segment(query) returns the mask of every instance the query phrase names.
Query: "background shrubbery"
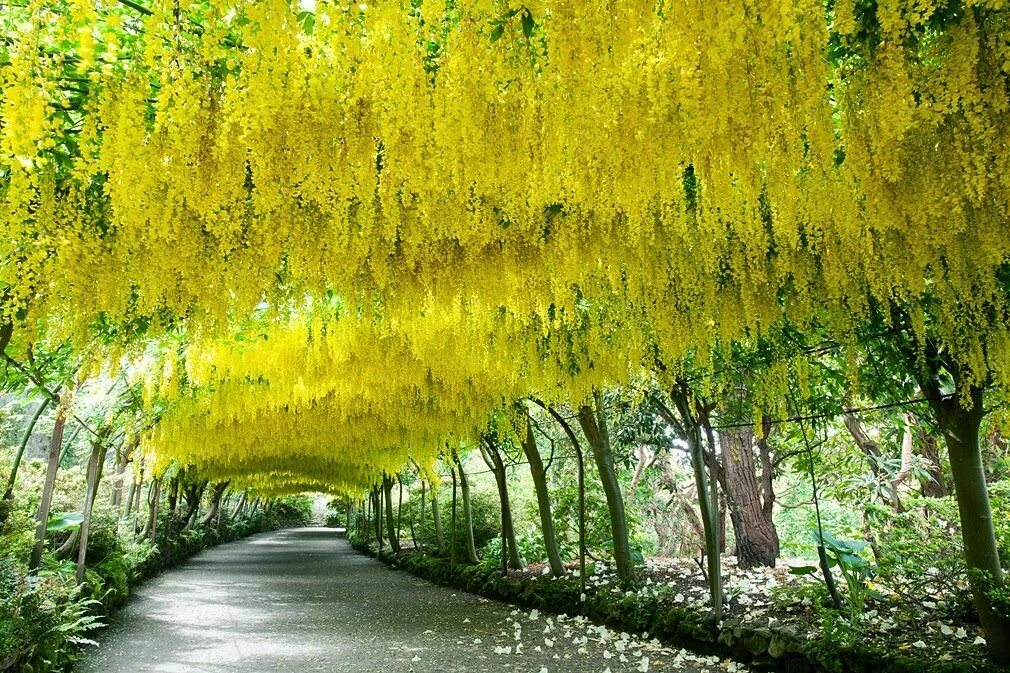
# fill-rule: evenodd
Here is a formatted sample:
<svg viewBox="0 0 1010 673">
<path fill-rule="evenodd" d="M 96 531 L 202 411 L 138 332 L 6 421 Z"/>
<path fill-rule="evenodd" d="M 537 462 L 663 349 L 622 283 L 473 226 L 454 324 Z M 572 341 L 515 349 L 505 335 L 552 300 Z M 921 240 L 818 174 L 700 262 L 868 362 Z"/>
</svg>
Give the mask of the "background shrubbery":
<svg viewBox="0 0 1010 673">
<path fill-rule="evenodd" d="M 35 520 L 29 515 L 32 505 L 31 494 L 25 490 L 16 507 L 8 503 L 0 531 L 0 671 L 13 664 L 12 671 L 32 673 L 63 670 L 77 658 L 90 636 L 110 611 L 122 605 L 138 582 L 213 545 L 284 526 L 307 524 L 311 518 L 311 500 L 305 496 L 277 500 L 253 512 L 251 507 L 239 517 L 222 516 L 220 521 L 206 526 L 195 525 L 186 531 L 173 530 L 171 514 L 165 505 L 160 510 L 158 532 L 154 541 L 135 539 L 133 520 L 118 518 L 113 508 L 103 502 L 94 511 L 84 585 L 76 585 L 74 561 L 56 558 L 52 550 L 68 533 L 51 541 L 39 572 L 33 575 L 27 571 Z M 66 502 L 72 502 L 72 478 L 68 478 L 62 492 Z M 33 487 L 29 478 L 24 489 Z"/>
</svg>

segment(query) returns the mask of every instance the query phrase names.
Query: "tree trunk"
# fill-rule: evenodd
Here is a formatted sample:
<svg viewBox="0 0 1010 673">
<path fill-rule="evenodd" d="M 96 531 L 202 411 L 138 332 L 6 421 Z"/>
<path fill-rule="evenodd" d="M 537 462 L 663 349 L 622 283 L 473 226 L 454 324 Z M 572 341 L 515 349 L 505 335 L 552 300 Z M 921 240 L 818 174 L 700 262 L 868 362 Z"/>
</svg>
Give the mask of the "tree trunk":
<svg viewBox="0 0 1010 673">
<path fill-rule="evenodd" d="M 585 517 L 585 469 L 583 449 L 574 431 L 568 421 L 552 406 L 548 406 L 539 400 L 535 399 L 536 403 L 548 412 L 562 428 L 574 449 L 577 461 L 578 515 L 579 539 L 579 561 L 581 593 L 580 598 L 586 594 L 587 574 L 586 560 L 587 552 Z"/>
<path fill-rule="evenodd" d="M 469 563 L 477 563 L 479 560 L 475 546 L 472 518 L 472 509 L 469 482 L 460 459 L 458 453 L 453 451 L 453 459 L 456 464 L 459 475 L 463 509 L 463 521 L 466 544 L 466 557 Z"/>
<path fill-rule="evenodd" d="M 141 538 L 149 538 L 152 542 L 156 541 L 160 500 L 161 482 L 161 478 L 153 478 L 149 487 L 147 496 L 149 508 L 147 521 L 141 533 Z"/>
<path fill-rule="evenodd" d="M 422 536 L 426 535 L 425 531 L 426 519 L 427 515 L 426 494 L 427 492 L 426 481 L 420 468 L 418 465 L 418 473 L 421 485 L 421 495 L 419 512 L 420 520 L 418 523 L 420 529 L 420 533 Z M 423 551 L 423 539 L 421 545 Z"/>
<path fill-rule="evenodd" d="M 11 340 L 13 333 L 13 322 L 5 322 L 0 325 L 0 356 L 4 353 L 7 346 Z M 0 307 L 4 303 L 9 300 L 6 291 L 2 301 L 0 301 Z"/>
<path fill-rule="evenodd" d="M 104 462 L 107 450 L 103 440 L 93 446 L 88 466 L 86 493 L 83 515 L 83 521 L 80 528 L 81 532 L 77 559 L 76 578 L 78 584 L 83 584 L 93 508 L 99 484 L 102 477 Z"/>
<path fill-rule="evenodd" d="M 121 519 L 124 515 L 128 518 L 131 512 L 136 491 L 136 482 L 131 480 L 127 493 L 125 504 L 119 516 Z"/>
<path fill-rule="evenodd" d="M 63 433 L 66 419 L 64 410 L 61 410 L 57 403 L 57 413 L 52 436 L 45 481 L 37 516 L 37 525 L 34 545 L 32 550 L 29 568 L 36 571 L 40 566 L 45 542 L 46 530 L 51 508 L 53 492 L 61 453 Z"/>
<path fill-rule="evenodd" d="M 239 499 L 237 506 L 232 514 L 231 519 L 236 519 L 242 514 L 247 501 L 247 491 L 243 491 Z"/>
<path fill-rule="evenodd" d="M 216 485 L 213 494 L 211 504 L 207 512 L 200 522 L 201 526 L 209 525 L 218 515 L 220 511 L 222 498 L 230 482 L 226 481 Z"/>
<path fill-rule="evenodd" d="M 618 577 L 623 584 L 631 584 L 634 580 L 634 568 L 632 563 L 627 522 L 621 489 L 616 475 L 606 422 L 599 394 L 594 393 L 595 412 L 589 405 L 579 406 L 578 419 L 581 427 L 591 448 L 606 498 L 610 519 L 613 542 L 613 553 Z"/>
<path fill-rule="evenodd" d="M 381 496 L 378 487 L 372 489 L 372 503 L 373 525 L 376 542 L 380 550 L 384 547 L 384 541 L 382 531 L 382 507 Z"/>
<path fill-rule="evenodd" d="M 388 475 L 384 475 L 383 480 L 383 489 L 385 500 L 384 507 L 385 505 L 387 534 L 391 549 L 396 554 L 400 554 L 400 545 L 397 537 L 396 524 L 394 518 L 392 499 L 392 492 L 393 480 Z"/>
<path fill-rule="evenodd" d="M 208 481 L 204 480 L 197 485 L 188 490 L 186 495 L 187 505 L 187 510 L 184 517 L 182 531 L 189 531 L 197 519 L 202 501 Z"/>
<path fill-rule="evenodd" d="M 993 524 L 979 439 L 979 433 L 983 415 L 983 389 L 974 385 L 965 390 L 960 380 L 959 372 L 954 369 L 955 396 L 943 397 L 936 382 L 924 387 L 936 421 L 944 436 L 949 454 L 960 517 L 965 556 L 968 568 L 974 604 L 983 627 L 990 652 L 994 660 L 1003 664 L 1010 663 L 1010 619 L 999 614 L 995 608 L 989 592 L 1005 586 Z M 970 408 L 963 407 L 959 401 L 964 397 L 968 397 Z"/>
<path fill-rule="evenodd" d="M 508 491 L 506 470 L 500 454 L 496 445 L 490 438 L 484 436 L 481 448 L 483 458 L 494 475 L 500 498 L 502 521 L 502 554 L 506 561 L 503 565 L 503 571 L 507 571 L 508 566 L 514 569 L 522 569 L 523 565 L 518 553 L 516 538 L 514 528 Z"/>
<path fill-rule="evenodd" d="M 754 433 L 751 426 L 724 430 L 719 432 L 725 479 L 726 497 L 733 527 L 738 565 L 742 568 L 761 566 L 774 567 L 779 551 L 779 539 L 771 515 L 762 501 L 753 452 L 755 441 Z"/>
<path fill-rule="evenodd" d="M 430 497 L 436 541 L 440 554 L 444 553 L 445 547 L 445 540 L 437 491 L 433 484 L 430 493 Z"/>
<path fill-rule="evenodd" d="M 713 612 L 716 622 L 721 621 L 723 592 L 722 588 L 721 559 L 719 554 L 718 505 L 713 499 L 706 468 L 705 451 L 703 444 L 701 416 L 706 412 L 704 406 L 690 390 L 686 381 L 678 381 L 673 387 L 670 394 L 679 412 L 680 422 L 658 398 L 654 398 L 655 405 L 661 416 L 672 426 L 678 429 L 688 446 L 691 465 L 693 469 L 698 500 L 704 532 L 707 567 L 707 575 Z"/>
<path fill-rule="evenodd" d="M 450 568 L 455 567 L 457 556 L 457 476 L 454 464 L 450 469 L 452 484 L 451 519 L 450 536 Z"/>
<path fill-rule="evenodd" d="M 938 441 L 921 423 L 918 428 L 918 434 L 921 447 L 921 455 L 928 464 L 929 479 L 922 484 L 922 494 L 926 497 L 940 498 L 950 496 L 950 490 L 944 476 Z"/>
<path fill-rule="evenodd" d="M 397 476 L 398 492 L 397 512 L 396 519 L 396 538 L 399 542 L 401 538 L 402 532 L 402 515 L 403 493 L 403 488 L 402 477 L 398 472 Z"/>
<path fill-rule="evenodd" d="M 121 510 L 122 506 L 124 483 L 126 476 L 126 469 L 132 459 L 133 452 L 137 445 L 136 440 L 129 445 L 125 445 L 117 455 L 115 481 L 112 499 L 112 505 L 117 508 L 117 513 Z"/>
<path fill-rule="evenodd" d="M 559 552 L 552 519 L 550 498 L 545 469 L 538 449 L 533 431 L 532 420 L 525 405 L 520 405 L 526 416 L 526 432 L 522 442 L 523 449 L 528 462 L 536 493 L 544 543 L 552 575 L 557 578 L 566 574 Z"/>
<path fill-rule="evenodd" d="M 44 397 L 30 419 L 22 435 L 7 482 L 3 498 L 4 502 L 13 500 L 13 492 L 23 455 L 30 440 L 39 419 L 50 403 L 50 398 Z"/>
<path fill-rule="evenodd" d="M 168 492 L 168 509 L 170 517 L 170 520 L 175 521 L 178 517 L 178 506 L 181 486 L 180 483 L 182 474 L 180 473 L 173 477 L 170 481 Z"/>
</svg>

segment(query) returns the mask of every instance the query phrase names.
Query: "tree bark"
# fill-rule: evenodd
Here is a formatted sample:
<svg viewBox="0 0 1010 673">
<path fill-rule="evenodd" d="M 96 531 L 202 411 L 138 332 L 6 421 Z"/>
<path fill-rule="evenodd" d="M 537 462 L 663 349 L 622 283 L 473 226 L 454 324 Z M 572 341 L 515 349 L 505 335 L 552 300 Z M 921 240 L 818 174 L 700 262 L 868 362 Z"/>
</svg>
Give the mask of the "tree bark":
<svg viewBox="0 0 1010 673">
<path fill-rule="evenodd" d="M 1010 619 L 998 613 L 989 594 L 990 590 L 1005 587 L 1005 581 L 996 541 L 979 439 L 980 428 L 983 417 L 983 388 L 974 385 L 968 386 L 962 383 L 960 370 L 952 367 L 955 383 L 955 395 L 950 397 L 942 395 L 936 379 L 929 381 L 923 387 L 938 426 L 942 432 L 948 449 L 960 517 L 965 557 L 968 566 L 974 604 L 983 627 L 991 656 L 999 663 L 1010 664 Z M 961 399 L 967 400 L 968 407 L 962 406 Z"/>
<path fill-rule="evenodd" d="M 63 432 L 66 420 L 65 411 L 61 409 L 58 401 L 56 418 L 52 436 L 45 481 L 38 511 L 36 533 L 29 566 L 30 570 L 36 570 L 40 567 L 45 542 L 46 530 L 51 508 L 53 493 L 62 445 Z"/>
<path fill-rule="evenodd" d="M 6 322 L 0 323 L 0 355 L 2 355 L 5 351 L 12 338 L 13 332 L 13 323 L 8 321 Z M 0 302 L 0 306 L 2 306 L 2 302 Z"/>
<path fill-rule="evenodd" d="M 560 556 L 552 519 L 550 498 L 545 469 L 538 449 L 533 431 L 532 420 L 525 405 L 520 405 L 526 417 L 526 432 L 522 442 L 523 449 L 528 462 L 536 493 L 543 537 L 551 573 L 555 577 L 561 577 L 566 574 L 564 566 Z"/>
<path fill-rule="evenodd" d="M 215 486 L 210 507 L 205 515 L 200 522 L 201 526 L 209 525 L 218 515 L 220 511 L 222 498 L 230 482 L 226 481 L 220 483 Z"/>
<path fill-rule="evenodd" d="M 125 504 L 119 517 L 122 518 L 124 515 L 129 518 L 133 505 L 136 489 L 136 481 L 131 480 L 127 493 Z"/>
<path fill-rule="evenodd" d="M 466 544 L 465 552 L 468 563 L 477 563 L 479 560 L 475 545 L 472 518 L 472 511 L 471 496 L 469 482 L 458 454 L 455 450 L 452 455 L 459 474 L 463 511 L 463 522 Z"/>
<path fill-rule="evenodd" d="M 606 421 L 599 393 L 594 393 L 595 410 L 586 404 L 579 407 L 578 418 L 581 427 L 591 448 L 605 495 L 609 511 L 613 544 L 613 553 L 618 578 L 624 585 L 631 584 L 634 580 L 634 568 L 632 564 L 628 529 L 622 493 L 616 474 Z"/>
<path fill-rule="evenodd" d="M 149 486 L 147 495 L 149 508 L 147 520 L 141 534 L 141 538 L 149 538 L 152 542 L 156 541 L 160 500 L 161 482 L 161 478 L 153 478 Z"/>
<path fill-rule="evenodd" d="M 440 554 L 444 553 L 445 547 L 445 539 L 441 516 L 440 507 L 437 490 L 433 484 L 430 490 L 430 497 L 436 541 Z"/>
<path fill-rule="evenodd" d="M 753 429 L 749 427 L 727 429 L 719 432 L 725 479 L 726 498 L 733 527 L 738 565 L 742 568 L 761 566 L 774 567 L 779 551 L 779 539 L 769 509 L 765 507 L 761 497 L 761 488 L 758 481 L 753 449 L 755 442 Z"/>
<path fill-rule="evenodd" d="M 723 596 L 721 568 L 721 559 L 719 554 L 718 503 L 713 501 L 706 465 L 702 434 L 702 423 L 700 416 L 705 413 L 705 406 L 690 390 L 686 381 L 681 380 L 674 385 L 670 394 L 678 410 L 680 422 L 658 398 L 654 398 L 655 405 L 661 416 L 672 426 L 677 428 L 688 445 L 690 460 L 694 473 L 697 494 L 704 532 L 707 567 L 707 576 L 713 613 L 717 624 L 721 619 Z"/>
<path fill-rule="evenodd" d="M 396 525 L 392 501 L 392 492 L 393 480 L 387 475 L 383 475 L 383 489 L 385 500 L 384 507 L 385 505 L 387 535 L 391 549 L 396 554 L 400 554 L 400 544 L 397 536 Z"/>
<path fill-rule="evenodd" d="M 208 481 L 204 479 L 196 485 L 187 490 L 186 496 L 187 506 L 187 510 L 183 519 L 183 524 L 182 531 L 188 531 L 197 519 L 202 501 Z"/>
<path fill-rule="evenodd" d="M 562 428 L 571 443 L 576 455 L 577 465 L 578 508 L 579 546 L 579 561 L 581 596 L 585 596 L 587 581 L 587 570 L 586 563 L 587 551 L 585 517 L 585 465 L 583 449 L 574 431 L 566 418 L 561 415 L 553 406 L 549 406 L 537 399 L 533 399 L 537 404 L 547 411 Z"/>
<path fill-rule="evenodd" d="M 403 488 L 402 477 L 398 472 L 397 476 L 398 492 L 397 512 L 396 519 L 396 538 L 399 542 L 401 538 L 402 532 L 402 516 L 403 494 Z"/>
<path fill-rule="evenodd" d="M 923 496 L 927 497 L 940 498 L 950 496 L 950 490 L 943 472 L 939 444 L 935 436 L 929 433 L 923 425 L 919 423 L 918 430 L 918 435 L 921 447 L 921 455 L 928 464 L 929 479 L 923 483 L 921 489 Z"/>
<path fill-rule="evenodd" d="M 99 484 L 102 477 L 104 462 L 107 450 L 103 440 L 99 440 L 93 447 L 88 466 L 86 494 L 85 501 L 78 552 L 76 572 L 76 580 L 78 584 L 83 584 L 93 508 Z"/>
<path fill-rule="evenodd" d="M 382 529 L 382 505 L 380 492 L 378 486 L 372 489 L 372 503 L 373 525 L 376 542 L 380 550 L 383 548 L 384 544 Z"/>
<path fill-rule="evenodd" d="M 499 493 L 502 519 L 502 553 L 507 562 L 503 564 L 503 571 L 510 567 L 514 569 L 522 569 L 523 565 L 518 552 L 507 485 L 507 476 L 503 460 L 494 441 L 488 437 L 484 437 L 481 449 L 482 455 L 495 478 Z"/>
<path fill-rule="evenodd" d="M 178 507 L 181 484 L 181 473 L 175 475 L 170 481 L 168 492 L 168 509 L 171 521 L 178 519 Z"/>
</svg>

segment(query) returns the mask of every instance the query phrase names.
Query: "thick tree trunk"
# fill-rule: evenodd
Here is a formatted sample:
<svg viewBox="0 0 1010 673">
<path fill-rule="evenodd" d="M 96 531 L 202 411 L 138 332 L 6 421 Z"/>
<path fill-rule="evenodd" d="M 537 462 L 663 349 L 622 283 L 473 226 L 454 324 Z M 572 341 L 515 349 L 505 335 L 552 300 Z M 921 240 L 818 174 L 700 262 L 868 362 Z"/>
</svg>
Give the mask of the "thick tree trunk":
<svg viewBox="0 0 1010 673">
<path fill-rule="evenodd" d="M 396 554 L 400 554 L 400 545 L 398 540 L 392 500 L 392 492 L 393 480 L 388 475 L 384 475 L 383 480 L 383 489 L 385 500 L 384 507 L 385 505 L 387 534 L 391 549 Z"/>
<path fill-rule="evenodd" d="M 189 531 L 198 518 L 201 505 L 208 481 L 203 479 L 199 484 L 188 490 L 186 496 L 187 506 L 187 510 L 184 517 L 182 531 Z"/>
<path fill-rule="evenodd" d="M 505 466 L 497 447 L 492 439 L 485 437 L 481 447 L 482 455 L 494 475 L 500 498 L 502 521 L 502 554 L 506 561 L 503 565 L 503 572 L 509 567 L 513 569 L 522 569 L 523 565 L 518 553 L 517 545 L 512 516 L 511 507 L 507 486 L 507 478 Z"/>
<path fill-rule="evenodd" d="M 467 561 L 471 563 L 477 563 L 479 559 L 476 551 L 472 519 L 472 508 L 469 482 L 458 454 L 454 451 L 453 456 L 459 475 L 463 509 L 463 522 L 466 544 L 466 549 L 465 549 Z"/>
<path fill-rule="evenodd" d="M 536 493 L 544 543 L 551 572 L 554 577 L 560 577 L 566 574 L 559 552 L 552 519 L 550 497 L 545 469 L 538 449 L 533 431 L 532 420 L 523 404 L 522 408 L 526 416 L 526 431 L 522 444 L 528 462 Z"/>
<path fill-rule="evenodd" d="M 982 389 L 974 386 L 965 391 L 959 384 L 953 397 L 944 397 L 939 392 L 939 386 L 935 384 L 925 389 L 937 423 L 943 434 L 948 449 L 960 517 L 965 556 L 969 571 L 974 605 L 981 621 L 991 655 L 999 663 L 1010 664 L 1010 619 L 998 613 L 989 594 L 990 590 L 1006 586 L 996 541 L 979 439 L 980 426 L 984 415 Z M 960 400 L 965 395 L 971 408 L 962 407 Z M 960 377 L 955 373 L 955 383 Z"/>
<path fill-rule="evenodd" d="M 209 525 L 218 515 L 220 511 L 222 498 L 230 482 L 226 481 L 220 483 L 215 486 L 210 507 L 205 515 L 200 521 L 201 526 Z"/>
<path fill-rule="evenodd" d="M 779 551 L 779 539 L 770 512 L 762 501 L 753 451 L 755 440 L 753 429 L 749 427 L 726 429 L 719 433 L 724 470 L 726 495 L 733 527 L 738 565 L 742 568 L 761 566 L 774 567 Z"/>
<path fill-rule="evenodd" d="M 107 450 L 103 440 L 93 446 L 88 466 L 86 493 L 83 515 L 83 521 L 80 528 L 81 532 L 77 558 L 76 579 L 78 584 L 83 584 L 93 508 L 99 484 L 102 477 L 104 462 Z"/>
<path fill-rule="evenodd" d="M 46 530 L 51 508 L 53 492 L 61 453 L 63 433 L 66 419 L 63 410 L 60 410 L 58 404 L 56 419 L 52 436 L 45 481 L 38 511 L 36 533 L 29 566 L 32 571 L 40 567 L 45 542 Z"/>
<path fill-rule="evenodd" d="M 621 582 L 627 585 L 634 581 L 634 568 L 632 564 L 628 529 L 622 493 L 616 474 L 606 421 L 600 397 L 597 392 L 594 396 L 595 410 L 586 404 L 579 407 L 578 418 L 581 427 L 591 448 L 608 505 L 613 543 L 613 552 L 617 575 Z"/>
<path fill-rule="evenodd" d="M 181 484 L 181 474 L 176 474 L 170 481 L 168 492 L 168 509 L 171 521 L 175 521 L 178 517 L 178 508 Z"/>
</svg>

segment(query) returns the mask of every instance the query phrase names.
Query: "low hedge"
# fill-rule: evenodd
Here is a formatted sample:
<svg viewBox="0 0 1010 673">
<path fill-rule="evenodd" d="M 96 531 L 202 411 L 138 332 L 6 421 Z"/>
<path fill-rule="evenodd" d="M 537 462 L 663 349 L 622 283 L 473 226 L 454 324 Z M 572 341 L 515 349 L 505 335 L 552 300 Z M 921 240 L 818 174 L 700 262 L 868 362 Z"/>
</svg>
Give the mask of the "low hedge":
<svg viewBox="0 0 1010 673">
<path fill-rule="evenodd" d="M 452 564 L 446 559 L 415 553 L 395 554 L 387 549 L 381 550 L 351 536 L 350 541 L 355 549 L 434 583 L 523 607 L 557 614 L 580 615 L 614 629 L 639 634 L 647 633 L 664 643 L 703 654 L 731 658 L 759 669 L 769 669 L 781 673 L 999 673 L 995 664 L 926 660 L 887 650 L 872 643 L 862 643 L 855 647 L 842 650 L 827 640 L 811 639 L 789 626 L 771 628 L 746 625 L 735 619 L 726 619 L 717 627 L 708 616 L 682 607 L 675 607 L 661 589 L 653 597 L 588 587 L 584 602 L 580 600 L 580 585 L 577 577 L 522 579 L 502 576 L 499 568 L 483 564 Z"/>
</svg>

